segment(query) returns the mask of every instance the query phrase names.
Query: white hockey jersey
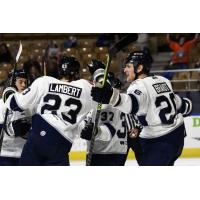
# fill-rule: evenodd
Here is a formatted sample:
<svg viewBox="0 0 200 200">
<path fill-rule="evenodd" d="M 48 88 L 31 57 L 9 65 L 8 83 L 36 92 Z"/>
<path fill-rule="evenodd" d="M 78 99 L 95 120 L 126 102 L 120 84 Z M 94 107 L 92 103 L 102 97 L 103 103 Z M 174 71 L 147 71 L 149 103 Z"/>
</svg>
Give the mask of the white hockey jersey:
<svg viewBox="0 0 200 200">
<path fill-rule="evenodd" d="M 99 120 L 98 133 L 95 139 L 94 149 L 93 152 L 97 154 L 126 154 L 127 150 L 127 126 L 126 121 L 125 114 L 109 105 L 103 105 L 101 112 L 100 118 Z M 87 116 L 87 120 L 91 120 L 90 119 L 94 122 L 95 110 L 92 110 Z M 87 145 L 89 148 L 90 142 L 87 142 L 89 144 Z"/>
<path fill-rule="evenodd" d="M 20 158 L 23 147 L 26 141 L 26 140 L 21 137 L 15 137 L 14 135 L 14 131 L 11 125 L 12 122 L 16 120 L 24 118 L 29 118 L 27 119 L 31 120 L 31 114 L 29 111 L 19 112 L 15 112 L 9 111 L 8 117 L 7 120 L 6 129 L 8 133 L 8 134 L 4 132 L 3 142 L 2 143 L 1 156 L 5 157 L 9 157 Z M 4 122 L 5 113 L 6 111 L 6 107 L 2 99 L 0 99 L 0 125 L 2 126 Z"/>
<path fill-rule="evenodd" d="M 79 123 L 92 108 L 96 106 L 96 103 L 93 102 L 90 94 L 92 85 L 87 81 L 82 79 L 68 83 L 59 80 L 52 77 L 45 76 L 39 78 L 34 81 L 30 87 L 26 89 L 23 93 L 14 95 L 14 102 L 11 97 L 7 100 L 6 104 L 13 109 L 15 105 L 20 109 L 25 110 L 27 109 L 34 110 L 36 114 L 38 114 L 55 129 L 65 138 L 69 141 L 73 142 L 75 135 L 73 129 L 75 129 Z"/>
<path fill-rule="evenodd" d="M 143 127 L 141 134 L 140 132 L 140 137 L 145 138 L 154 138 L 162 136 L 169 133 L 175 129 L 183 123 L 183 118 L 182 114 L 178 113 L 177 111 L 181 106 L 181 100 L 179 96 L 174 93 L 171 84 L 169 80 L 161 76 L 151 76 L 141 79 L 137 79 L 136 81 L 132 82 L 127 91 L 127 95 L 121 94 L 121 103 L 116 107 L 119 109 L 128 113 L 132 113 L 136 114 L 136 115 Z"/>
</svg>

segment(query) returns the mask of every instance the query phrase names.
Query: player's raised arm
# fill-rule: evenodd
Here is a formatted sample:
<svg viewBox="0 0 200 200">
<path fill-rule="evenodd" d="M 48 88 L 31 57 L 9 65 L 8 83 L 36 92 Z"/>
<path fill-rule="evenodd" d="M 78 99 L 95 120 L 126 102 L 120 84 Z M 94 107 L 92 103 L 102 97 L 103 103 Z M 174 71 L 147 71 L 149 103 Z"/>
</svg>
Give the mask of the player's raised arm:
<svg viewBox="0 0 200 200">
<path fill-rule="evenodd" d="M 128 90 L 127 89 L 127 94 L 123 94 L 119 92 L 119 90 L 113 88 L 108 84 L 106 84 L 105 88 L 96 88 L 98 87 L 92 88 L 91 96 L 92 95 L 94 101 L 100 102 L 101 101 L 101 99 L 104 104 L 110 104 L 115 107 L 116 107 L 121 111 L 128 114 L 130 113 L 134 114 L 138 112 L 140 108 L 146 106 L 146 104 L 148 100 L 148 94 L 146 91 L 145 87 L 141 83 L 135 84 L 137 79 L 141 79 L 147 76 L 148 76 L 150 69 L 152 61 L 151 57 L 148 53 L 144 52 L 136 52 L 129 54 L 125 61 L 124 72 L 127 77 L 127 82 L 132 82 Z M 131 66 L 134 64 L 134 68 Z"/>
</svg>

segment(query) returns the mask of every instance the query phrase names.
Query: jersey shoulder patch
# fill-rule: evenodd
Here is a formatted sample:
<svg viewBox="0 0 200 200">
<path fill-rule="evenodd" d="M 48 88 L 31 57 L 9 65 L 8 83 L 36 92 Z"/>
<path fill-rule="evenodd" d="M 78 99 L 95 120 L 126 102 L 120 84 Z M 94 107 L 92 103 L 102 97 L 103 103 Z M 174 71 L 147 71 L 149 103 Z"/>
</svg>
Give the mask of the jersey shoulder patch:
<svg viewBox="0 0 200 200">
<path fill-rule="evenodd" d="M 142 92 L 140 90 L 136 89 L 135 91 L 134 89 L 134 93 L 137 95 L 141 95 Z"/>
<path fill-rule="evenodd" d="M 26 95 L 29 91 L 30 93 L 31 88 L 30 90 L 30 87 L 26 88 L 22 93 L 22 95 Z"/>
</svg>

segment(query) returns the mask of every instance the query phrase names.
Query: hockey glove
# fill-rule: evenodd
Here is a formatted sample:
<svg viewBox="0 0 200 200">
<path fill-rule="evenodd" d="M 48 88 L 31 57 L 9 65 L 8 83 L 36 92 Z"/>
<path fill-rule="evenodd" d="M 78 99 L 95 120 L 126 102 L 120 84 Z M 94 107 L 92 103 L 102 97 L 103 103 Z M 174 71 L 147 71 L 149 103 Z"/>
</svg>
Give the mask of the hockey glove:
<svg viewBox="0 0 200 200">
<path fill-rule="evenodd" d="M 8 97 L 16 92 L 17 92 L 15 88 L 13 87 L 8 87 L 3 91 L 2 98 L 4 102 L 8 99 Z"/>
<path fill-rule="evenodd" d="M 179 98 L 181 101 L 181 105 L 179 109 L 178 108 L 177 112 L 182 114 L 184 118 L 185 117 L 186 117 L 190 115 L 192 111 L 192 107 L 193 108 L 191 100 L 187 98 L 180 98 L 179 96 Z"/>
<path fill-rule="evenodd" d="M 12 127 L 14 131 L 15 137 L 19 137 L 17 136 L 23 137 L 27 134 L 31 127 L 31 123 L 25 119 L 19 119 L 12 122 Z"/>
<path fill-rule="evenodd" d="M 87 122 L 84 128 L 81 133 L 81 138 L 89 141 L 91 140 L 92 136 L 93 129 L 94 123 L 90 122 Z"/>
<path fill-rule="evenodd" d="M 99 103 L 105 104 L 109 104 L 113 106 L 116 106 L 120 100 L 120 95 L 119 90 L 115 89 L 113 89 L 107 82 L 105 86 L 104 87 L 104 88 L 93 87 L 91 91 L 91 95 L 93 100 Z"/>
<path fill-rule="evenodd" d="M 191 100 L 187 98 L 183 98 L 182 100 L 184 105 L 184 109 L 182 113 L 184 118 L 185 117 L 186 117 L 190 115 L 192 111 L 193 106 L 192 108 L 192 101 Z"/>
<path fill-rule="evenodd" d="M 93 87 L 91 91 L 91 95 L 94 101 L 99 102 L 97 103 L 109 104 L 110 100 L 112 96 L 113 90 L 109 84 L 107 82 L 103 88 L 95 87 Z"/>
<path fill-rule="evenodd" d="M 99 69 L 95 71 L 93 75 L 93 80 L 96 88 L 97 87 L 101 87 L 102 84 L 104 80 L 104 72 L 105 74 L 104 69 Z M 111 85 L 111 80 L 110 73 L 109 71 L 107 78 L 107 83 Z"/>
</svg>

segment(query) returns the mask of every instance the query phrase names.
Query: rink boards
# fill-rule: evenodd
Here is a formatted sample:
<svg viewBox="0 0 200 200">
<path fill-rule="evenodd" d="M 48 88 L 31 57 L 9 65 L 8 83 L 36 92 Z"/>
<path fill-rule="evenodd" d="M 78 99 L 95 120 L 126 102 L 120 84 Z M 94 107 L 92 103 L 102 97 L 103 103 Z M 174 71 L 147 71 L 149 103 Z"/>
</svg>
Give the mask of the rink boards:
<svg viewBox="0 0 200 200">
<path fill-rule="evenodd" d="M 196 115 L 194 116 L 186 117 L 185 120 L 184 118 L 187 135 L 187 136 L 185 139 L 185 143 L 183 152 L 181 156 L 183 158 L 193 158 L 200 157 L 200 115 Z M 71 160 L 85 160 L 86 154 L 86 144 L 85 140 L 84 140 L 77 138 L 74 142 L 70 155 Z M 135 159 L 134 154 L 132 151 L 130 151 L 128 157 L 128 159 Z"/>
</svg>

